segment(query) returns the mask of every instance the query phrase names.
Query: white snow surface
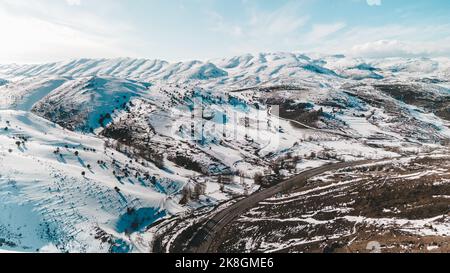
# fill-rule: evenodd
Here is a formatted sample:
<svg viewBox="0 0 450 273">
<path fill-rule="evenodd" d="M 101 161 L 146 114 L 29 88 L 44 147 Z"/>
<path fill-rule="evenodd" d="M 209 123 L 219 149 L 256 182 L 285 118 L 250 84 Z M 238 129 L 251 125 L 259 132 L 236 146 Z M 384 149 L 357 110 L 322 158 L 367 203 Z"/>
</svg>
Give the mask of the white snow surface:
<svg viewBox="0 0 450 273">
<path fill-rule="evenodd" d="M 120 167 L 128 163 L 129 159 L 121 154 L 104 148 L 104 142 L 100 139 L 71 132 L 28 112 L 9 110 L 0 110 L 0 126 L 9 130 L 0 130 L 0 163 L 1 167 L 0 178 L 0 237 L 11 243 L 9 247 L 4 244 L 2 248 L 9 251 L 31 252 L 49 250 L 48 245 L 55 245 L 60 251 L 83 252 L 106 252 L 110 250 L 99 241 L 93 238 L 98 227 L 126 243 L 125 226 L 131 224 L 126 222 L 127 208 L 132 207 L 153 212 L 154 219 L 148 219 L 147 224 L 168 214 L 178 213 L 183 210 L 167 193 L 162 192 L 153 186 L 132 178 L 119 182 L 113 174 L 113 158 Z M 158 173 L 156 167 L 146 167 L 133 163 L 133 168 L 142 172 Z M 25 136 L 29 139 L 25 144 L 17 147 L 18 136 Z M 61 150 L 61 156 L 54 154 L 55 148 L 69 146 Z M 97 165 L 98 160 L 106 162 L 105 166 Z M 179 177 L 179 184 L 183 184 L 183 178 Z M 79 151 L 79 156 L 75 156 L 75 151 Z M 177 181 L 175 174 L 172 178 Z M 115 191 L 116 186 L 120 192 Z M 86 174 L 82 175 L 83 170 Z"/>
</svg>

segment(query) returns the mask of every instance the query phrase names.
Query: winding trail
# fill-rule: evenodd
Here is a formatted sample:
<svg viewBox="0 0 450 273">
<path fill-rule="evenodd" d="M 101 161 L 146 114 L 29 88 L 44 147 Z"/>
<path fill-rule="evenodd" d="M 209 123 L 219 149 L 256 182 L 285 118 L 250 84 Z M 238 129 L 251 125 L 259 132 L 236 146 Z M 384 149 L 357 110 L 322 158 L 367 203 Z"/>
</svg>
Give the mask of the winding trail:
<svg viewBox="0 0 450 273">
<path fill-rule="evenodd" d="M 304 187 L 309 179 L 326 172 L 337 170 L 348 167 L 352 167 L 384 161 L 387 159 L 380 160 L 368 160 L 331 164 L 306 171 L 292 178 L 282 182 L 270 188 L 258 192 L 220 211 L 204 222 L 203 225 L 194 232 L 188 241 L 177 238 L 172 242 L 175 242 L 184 248 L 176 247 L 174 249 L 182 249 L 187 253 L 217 253 L 221 243 L 220 238 L 226 228 L 235 220 L 262 201 L 275 195 Z"/>
</svg>

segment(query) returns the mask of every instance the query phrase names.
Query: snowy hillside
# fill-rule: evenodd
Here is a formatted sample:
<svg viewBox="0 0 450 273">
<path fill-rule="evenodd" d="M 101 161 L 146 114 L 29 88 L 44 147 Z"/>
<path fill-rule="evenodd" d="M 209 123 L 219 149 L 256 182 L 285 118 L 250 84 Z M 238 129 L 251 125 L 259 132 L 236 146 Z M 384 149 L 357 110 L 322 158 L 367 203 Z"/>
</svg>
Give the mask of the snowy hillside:
<svg viewBox="0 0 450 273">
<path fill-rule="evenodd" d="M 2 110 L 0 114 L 0 125 L 3 129 L 0 133 L 0 162 L 1 166 L 0 185 L 1 212 L 0 217 L 0 235 L 3 247 L 10 250 L 32 252 L 39 250 L 82 252 L 128 251 L 130 247 L 125 234 L 143 227 L 132 223 L 142 220 L 142 224 L 149 223 L 169 213 L 175 213 L 182 210 L 170 196 L 178 191 L 183 185 L 184 179 L 175 175 L 164 174 L 164 179 L 160 179 L 161 171 L 152 165 L 146 166 L 132 162 L 125 156 L 115 151 L 105 148 L 104 142 L 100 139 L 70 132 L 30 113 L 20 111 Z M 155 180 L 144 178 L 145 173 L 151 173 Z M 126 172 L 130 172 L 129 177 L 121 178 Z M 142 175 L 135 176 L 136 172 Z"/>
<path fill-rule="evenodd" d="M 59 87 L 37 102 L 33 107 L 33 112 L 42 113 L 43 117 L 58 123 L 66 121 L 63 127 L 74 130 L 91 131 L 109 122 L 110 116 L 106 117 L 107 113 L 111 113 L 119 107 L 123 107 L 134 97 L 139 97 L 147 93 L 149 84 L 136 82 L 128 80 L 111 79 L 107 78 L 89 77 L 69 81 Z"/>
<path fill-rule="evenodd" d="M 176 215 L 189 215 L 193 210 L 213 207 L 234 197 L 249 195 L 262 188 L 276 184 L 305 170 L 331 163 L 445 152 L 450 142 L 450 62 L 445 59 L 406 59 L 396 58 L 381 60 L 350 59 L 344 56 L 309 56 L 292 53 L 270 53 L 212 60 L 171 63 L 157 60 L 119 59 L 87 59 L 40 65 L 0 65 L 0 88 L 0 230 L 0 249 L 10 251 L 131 252 L 152 251 L 153 234 L 147 229 L 153 224 Z"/>
<path fill-rule="evenodd" d="M 30 111 L 35 103 L 42 99 L 54 90 L 69 80 L 66 78 L 50 77 L 48 78 L 41 78 L 43 79 L 35 78 L 26 79 L 16 82 L 10 82 L 0 87 L 1 88 L 0 95 L 2 99 L 0 101 L 0 109 L 4 110 L 9 109 L 19 110 L 24 111 Z"/>
</svg>

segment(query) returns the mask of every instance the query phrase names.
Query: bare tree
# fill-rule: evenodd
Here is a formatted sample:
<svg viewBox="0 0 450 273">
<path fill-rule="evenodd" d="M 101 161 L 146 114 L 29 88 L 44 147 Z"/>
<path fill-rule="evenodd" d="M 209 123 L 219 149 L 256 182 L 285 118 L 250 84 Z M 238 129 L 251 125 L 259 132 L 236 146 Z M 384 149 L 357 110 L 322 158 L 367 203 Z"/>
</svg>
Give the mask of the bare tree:
<svg viewBox="0 0 450 273">
<path fill-rule="evenodd" d="M 254 183 L 258 185 L 262 185 L 264 176 L 262 175 L 264 174 L 258 173 L 257 172 L 254 176 Z"/>
</svg>

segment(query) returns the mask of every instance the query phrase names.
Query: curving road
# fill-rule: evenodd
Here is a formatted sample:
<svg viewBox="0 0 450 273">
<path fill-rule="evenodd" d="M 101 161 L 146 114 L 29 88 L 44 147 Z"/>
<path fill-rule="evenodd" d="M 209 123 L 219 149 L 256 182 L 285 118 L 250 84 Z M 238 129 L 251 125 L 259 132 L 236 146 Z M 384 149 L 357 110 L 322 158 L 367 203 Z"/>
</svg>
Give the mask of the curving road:
<svg viewBox="0 0 450 273">
<path fill-rule="evenodd" d="M 265 189 L 237 202 L 229 207 L 217 213 L 208 220 L 198 229 L 194 233 L 189 242 L 185 242 L 186 244 L 185 252 L 192 253 L 213 253 L 217 252 L 221 242 L 220 238 L 222 230 L 225 228 L 232 222 L 262 201 L 280 193 L 285 193 L 291 190 L 300 188 L 305 186 L 308 179 L 329 171 L 337 170 L 342 168 L 351 167 L 384 161 L 385 159 L 381 160 L 365 160 L 361 161 L 340 163 L 327 165 L 306 171 L 290 179 L 280 183 L 270 188 Z"/>
</svg>

